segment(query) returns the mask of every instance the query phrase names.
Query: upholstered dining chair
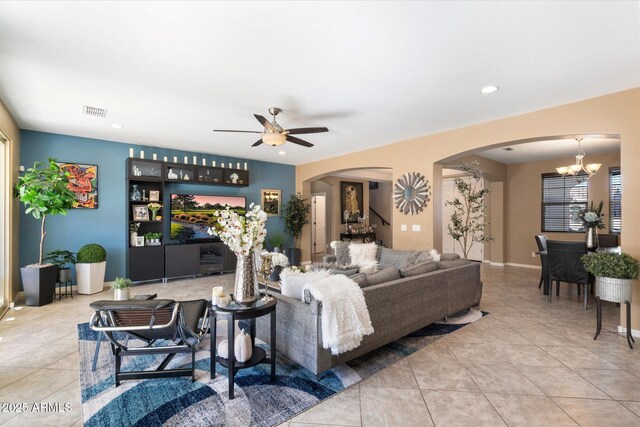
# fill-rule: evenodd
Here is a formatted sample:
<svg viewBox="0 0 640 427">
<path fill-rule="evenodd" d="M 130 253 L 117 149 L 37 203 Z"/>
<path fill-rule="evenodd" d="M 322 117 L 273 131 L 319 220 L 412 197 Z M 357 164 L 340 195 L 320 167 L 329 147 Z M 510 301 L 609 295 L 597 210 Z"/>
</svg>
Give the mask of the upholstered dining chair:
<svg viewBox="0 0 640 427">
<path fill-rule="evenodd" d="M 117 301 L 107 300 L 95 301 L 89 305 L 95 310 L 90 322 L 90 327 L 95 331 L 104 333 L 111 343 L 115 360 L 115 387 L 119 386 L 121 380 L 185 376 L 191 376 L 195 381 L 195 353 L 208 328 L 208 316 L 207 301 L 203 299 L 199 300 L 177 302 L 170 299 Z M 145 355 L 151 354 L 168 354 L 155 370 L 130 371 L 122 372 L 121 367 L 123 357 Z M 191 353 L 191 368 L 165 369 L 173 358 L 178 353 Z M 145 344 L 141 347 L 137 340 L 141 340 Z M 137 343 L 132 347 L 130 343 Z"/>
<path fill-rule="evenodd" d="M 599 247 L 604 248 L 613 248 L 619 246 L 619 242 L 618 235 L 616 234 L 598 234 L 598 237 Z"/>
<path fill-rule="evenodd" d="M 551 302 L 552 294 L 553 282 L 556 281 L 556 296 L 559 296 L 559 290 L 560 282 L 571 283 L 577 284 L 578 288 L 578 294 L 580 294 L 580 287 L 584 287 L 584 308 L 587 308 L 588 289 L 589 281 L 589 275 L 584 268 L 581 257 L 587 253 L 586 242 L 570 242 L 547 240 L 547 254 L 549 266 L 549 302 Z"/>
<path fill-rule="evenodd" d="M 543 234 L 541 235 L 536 235 L 535 238 L 538 247 L 538 251 L 537 253 L 540 257 L 542 271 L 538 288 L 540 288 L 547 279 L 548 273 L 548 268 L 547 261 L 548 263 L 547 254 L 547 236 Z"/>
</svg>

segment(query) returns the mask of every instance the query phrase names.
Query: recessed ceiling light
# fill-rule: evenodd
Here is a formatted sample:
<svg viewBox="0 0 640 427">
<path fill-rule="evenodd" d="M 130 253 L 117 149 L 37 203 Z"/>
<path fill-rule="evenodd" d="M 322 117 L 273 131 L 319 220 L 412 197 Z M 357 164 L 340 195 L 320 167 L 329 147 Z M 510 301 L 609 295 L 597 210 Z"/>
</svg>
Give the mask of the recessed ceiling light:
<svg viewBox="0 0 640 427">
<path fill-rule="evenodd" d="M 280 155 L 286 155 L 286 152 L 283 150 L 282 150 L 277 153 Z"/>
<path fill-rule="evenodd" d="M 483 87 L 480 92 L 483 94 L 489 94 L 497 91 L 499 88 L 498 86 L 490 85 Z"/>
<path fill-rule="evenodd" d="M 114 123 L 110 125 L 112 126 L 110 127 L 117 129 L 122 129 L 123 127 L 124 126 L 118 123 Z"/>
</svg>

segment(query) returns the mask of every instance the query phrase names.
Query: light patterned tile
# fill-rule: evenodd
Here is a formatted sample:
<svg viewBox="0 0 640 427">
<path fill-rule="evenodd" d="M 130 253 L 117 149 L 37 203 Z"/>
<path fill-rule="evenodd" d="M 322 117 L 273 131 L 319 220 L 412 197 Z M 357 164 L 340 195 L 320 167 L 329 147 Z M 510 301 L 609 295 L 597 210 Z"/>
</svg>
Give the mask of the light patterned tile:
<svg viewBox="0 0 640 427">
<path fill-rule="evenodd" d="M 492 427 L 505 425 L 500 416 L 482 393 L 476 393 L 452 391 L 429 391 L 423 390 L 422 392 L 430 413 L 436 426 L 466 427 L 471 426 L 485 426 Z"/>
<path fill-rule="evenodd" d="M 576 426 L 577 424 L 549 398 L 541 396 L 508 395 L 500 394 L 484 394 L 491 403 L 505 422 L 510 426 L 519 427 L 532 426 L 530 427 L 545 426 Z"/>
<path fill-rule="evenodd" d="M 637 427 L 640 423 L 640 418 L 619 403 L 615 401 L 592 400 L 586 399 L 552 398 L 562 409 L 582 426 L 587 427 L 615 426 L 622 427 Z"/>
</svg>

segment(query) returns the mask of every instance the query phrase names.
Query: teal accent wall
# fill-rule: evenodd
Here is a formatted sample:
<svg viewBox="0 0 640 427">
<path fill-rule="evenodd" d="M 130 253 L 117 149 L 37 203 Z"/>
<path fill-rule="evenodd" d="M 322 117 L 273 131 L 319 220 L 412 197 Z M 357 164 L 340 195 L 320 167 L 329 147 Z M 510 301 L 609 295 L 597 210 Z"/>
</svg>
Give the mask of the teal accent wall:
<svg viewBox="0 0 640 427">
<path fill-rule="evenodd" d="M 199 153 L 55 134 L 22 130 L 21 135 L 21 164 L 28 168 L 36 161 L 44 161 L 53 156 L 57 161 L 98 165 L 98 209 L 71 209 L 66 216 L 48 216 L 46 222 L 45 252 L 64 248 L 75 252 L 86 243 L 97 243 L 105 247 L 108 254 L 106 280 L 125 276 L 125 255 L 128 242 L 126 202 L 126 160 L 129 156 L 129 148 L 134 147 L 136 158 L 140 150 L 145 150 L 145 158 L 151 159 L 154 152 L 161 161 L 165 155 L 171 162 L 176 155 L 181 164 L 185 155 L 191 163 L 194 154 L 200 163 L 205 157 L 209 166 L 214 159 L 219 166 L 223 162 L 241 163 L 241 168 L 247 162 L 250 175 L 250 185 L 246 187 L 233 187 L 192 184 L 171 184 L 165 186 L 165 199 L 170 192 L 215 195 L 238 195 L 247 197 L 247 204 L 253 203 L 260 204 L 260 189 L 281 189 L 284 202 L 295 192 L 295 166 Z M 20 266 L 37 262 L 40 231 L 40 222 L 24 214 L 24 206 L 21 205 L 20 230 Z M 270 217 L 267 221 L 267 230 L 284 230 L 281 217 Z"/>
</svg>

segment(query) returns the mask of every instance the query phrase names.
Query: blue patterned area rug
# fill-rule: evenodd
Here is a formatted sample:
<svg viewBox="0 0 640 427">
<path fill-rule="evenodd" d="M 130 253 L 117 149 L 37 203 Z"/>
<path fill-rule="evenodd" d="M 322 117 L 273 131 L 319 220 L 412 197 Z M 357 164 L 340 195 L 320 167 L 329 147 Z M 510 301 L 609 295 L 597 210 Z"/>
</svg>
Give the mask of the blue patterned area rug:
<svg viewBox="0 0 640 427">
<path fill-rule="evenodd" d="M 431 325 L 352 361 L 325 372 L 317 377 L 311 372 L 281 355 L 277 355 L 277 380 L 270 382 L 270 369 L 268 365 L 260 365 L 239 371 L 235 378 L 235 399 L 228 400 L 227 370 L 219 365 L 215 380 L 210 379 L 210 357 L 208 336 L 202 343 L 196 355 L 196 381 L 192 383 L 190 377 L 123 381 L 119 387 L 114 387 L 114 359 L 108 342 L 103 341 L 96 371 L 91 370 L 97 335 L 86 323 L 78 324 L 79 346 L 79 362 L 82 406 L 84 426 L 271 426 L 279 424 L 359 382 L 440 338 L 482 317 L 484 313 L 474 309 L 463 317 Z M 154 369 L 165 356 L 159 355 L 123 357 L 122 370 Z M 189 367 L 190 354 L 175 356 L 168 368 Z"/>
</svg>

